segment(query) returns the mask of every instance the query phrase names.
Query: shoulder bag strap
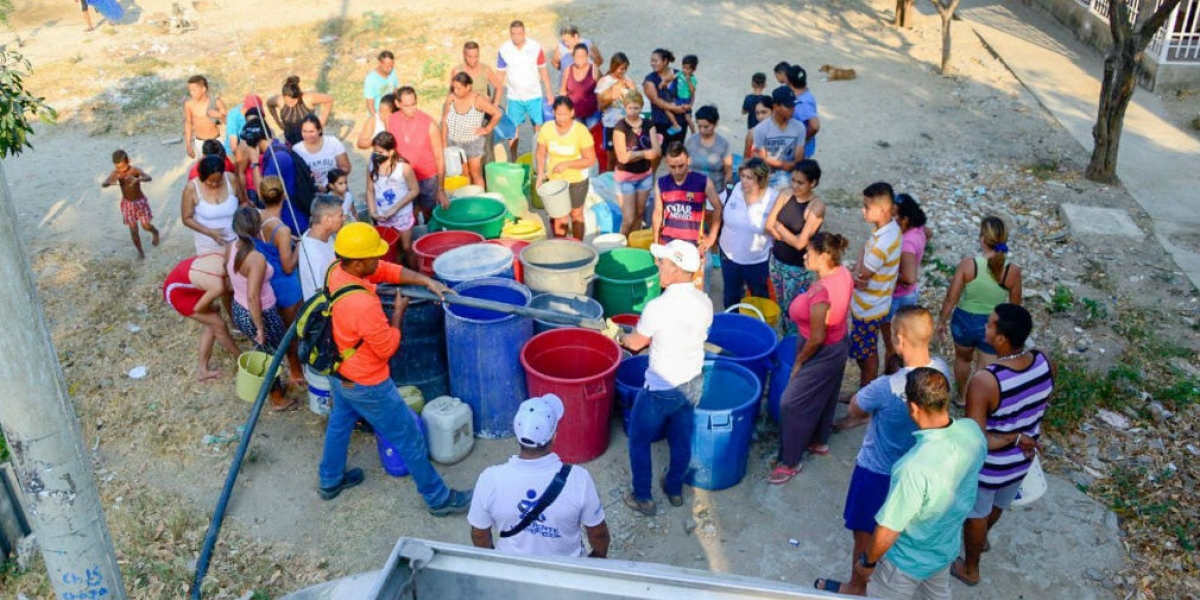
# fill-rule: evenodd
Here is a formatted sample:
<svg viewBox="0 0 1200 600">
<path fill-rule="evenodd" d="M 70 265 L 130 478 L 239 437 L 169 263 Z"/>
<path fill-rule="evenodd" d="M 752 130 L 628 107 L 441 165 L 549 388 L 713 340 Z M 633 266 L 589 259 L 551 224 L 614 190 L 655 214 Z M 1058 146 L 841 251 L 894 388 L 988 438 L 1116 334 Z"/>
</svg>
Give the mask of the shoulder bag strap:
<svg viewBox="0 0 1200 600">
<path fill-rule="evenodd" d="M 532 523 L 553 503 L 564 487 L 568 475 L 572 467 L 568 464 L 564 464 L 535 505 L 513 528 L 500 532 L 500 538 L 506 538 L 511 537 L 524 530 Z"/>
</svg>

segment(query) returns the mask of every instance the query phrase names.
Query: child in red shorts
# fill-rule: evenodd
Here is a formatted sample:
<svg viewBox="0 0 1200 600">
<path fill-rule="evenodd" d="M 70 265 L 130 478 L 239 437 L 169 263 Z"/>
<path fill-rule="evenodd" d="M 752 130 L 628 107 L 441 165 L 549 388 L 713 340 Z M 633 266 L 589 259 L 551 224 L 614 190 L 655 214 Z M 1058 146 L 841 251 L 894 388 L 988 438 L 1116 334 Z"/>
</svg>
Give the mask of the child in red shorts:
<svg viewBox="0 0 1200 600">
<path fill-rule="evenodd" d="M 124 222 L 129 228 L 132 240 L 140 259 L 145 259 L 138 227 L 152 233 L 152 246 L 158 246 L 160 239 L 159 231 L 152 225 L 152 212 L 139 184 L 149 182 L 153 179 L 142 170 L 130 164 L 128 155 L 125 151 L 118 149 L 112 155 L 114 169 L 102 184 L 102 188 L 118 184 L 122 190 L 121 210 Z"/>
</svg>

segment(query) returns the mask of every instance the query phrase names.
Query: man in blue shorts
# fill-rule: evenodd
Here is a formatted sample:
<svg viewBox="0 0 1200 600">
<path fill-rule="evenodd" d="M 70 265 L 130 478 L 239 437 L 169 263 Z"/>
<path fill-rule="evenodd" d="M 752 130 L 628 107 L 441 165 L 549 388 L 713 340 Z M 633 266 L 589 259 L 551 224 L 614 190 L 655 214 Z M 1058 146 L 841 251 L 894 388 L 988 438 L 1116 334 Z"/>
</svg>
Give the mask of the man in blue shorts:
<svg viewBox="0 0 1200 600">
<path fill-rule="evenodd" d="M 497 60 L 497 70 L 502 77 L 501 99 L 507 98 L 506 116 L 512 123 L 515 129 L 520 127 L 527 117 L 535 129 L 543 123 L 543 105 L 553 97 L 546 62 L 546 56 L 539 43 L 526 37 L 524 23 L 518 20 L 510 23 L 510 40 L 500 47 Z M 519 135 L 514 133 L 510 146 L 510 156 L 516 156 Z"/>
<path fill-rule="evenodd" d="M 869 422 L 869 427 L 858 455 L 847 493 L 844 511 L 845 527 L 852 532 L 854 541 L 853 560 L 866 550 L 876 526 L 875 516 L 886 499 L 890 484 L 892 466 L 915 445 L 917 425 L 911 420 L 904 394 L 908 373 L 918 367 L 931 367 L 949 378 L 951 370 L 942 359 L 930 355 L 930 346 L 935 324 L 929 311 L 918 305 L 900 308 L 893 320 L 893 341 L 905 367 L 893 374 L 880 377 L 858 391 L 851 401 L 848 415 L 834 424 L 835 430 L 841 431 Z M 817 588 L 847 594 L 863 594 L 867 582 L 854 580 L 841 585 L 832 580 L 817 580 Z"/>
</svg>

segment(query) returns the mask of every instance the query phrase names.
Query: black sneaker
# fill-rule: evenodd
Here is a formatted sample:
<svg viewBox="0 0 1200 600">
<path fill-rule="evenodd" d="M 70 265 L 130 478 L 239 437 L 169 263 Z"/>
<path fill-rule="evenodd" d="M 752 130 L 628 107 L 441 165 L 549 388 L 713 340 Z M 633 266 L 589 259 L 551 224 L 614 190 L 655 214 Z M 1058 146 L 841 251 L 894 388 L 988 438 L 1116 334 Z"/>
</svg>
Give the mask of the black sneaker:
<svg viewBox="0 0 1200 600">
<path fill-rule="evenodd" d="M 654 517 L 656 514 L 656 506 L 653 500 L 637 500 L 631 493 L 624 496 L 624 503 L 633 510 L 647 517 Z"/>
<path fill-rule="evenodd" d="M 470 506 L 473 494 L 473 490 L 460 491 L 451 489 L 447 499 L 441 505 L 428 508 L 431 515 L 441 517 L 468 512 Z"/>
<path fill-rule="evenodd" d="M 365 475 L 362 469 L 357 468 L 345 471 L 341 482 L 335 486 L 327 488 L 323 487 L 319 489 L 319 493 L 322 499 L 327 500 L 331 500 L 337 497 L 342 491 L 356 486 L 362 483 L 365 479 Z"/>
</svg>

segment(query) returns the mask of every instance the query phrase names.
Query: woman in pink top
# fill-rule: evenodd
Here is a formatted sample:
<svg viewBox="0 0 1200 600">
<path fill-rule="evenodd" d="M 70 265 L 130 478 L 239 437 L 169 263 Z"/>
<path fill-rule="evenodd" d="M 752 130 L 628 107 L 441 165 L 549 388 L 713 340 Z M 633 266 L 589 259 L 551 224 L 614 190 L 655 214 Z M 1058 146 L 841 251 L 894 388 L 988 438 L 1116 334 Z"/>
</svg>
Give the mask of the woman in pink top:
<svg viewBox="0 0 1200 600">
<path fill-rule="evenodd" d="M 781 445 L 776 465 L 767 482 L 782 485 L 799 473 L 802 467 L 801 460 L 806 450 L 819 454 L 829 453 L 827 444 L 848 353 L 847 320 L 854 281 L 849 271 L 839 263 L 849 241 L 840 235 L 821 232 L 810 238 L 805 256 L 805 268 L 816 273 L 818 278 L 805 293 L 795 298 L 788 310 L 788 315 L 797 325 L 799 332 L 797 355 L 786 387 L 780 399 Z"/>
<path fill-rule="evenodd" d="M 897 281 L 893 295 L 890 311 L 881 326 L 881 334 L 885 343 L 885 373 L 894 373 L 901 366 L 892 343 L 890 322 L 900 308 L 919 304 L 920 298 L 919 279 L 920 267 L 927 242 L 926 215 L 915 199 L 907 194 L 897 194 L 894 200 L 894 212 L 896 220 L 902 231 L 901 259 Z"/>
</svg>

